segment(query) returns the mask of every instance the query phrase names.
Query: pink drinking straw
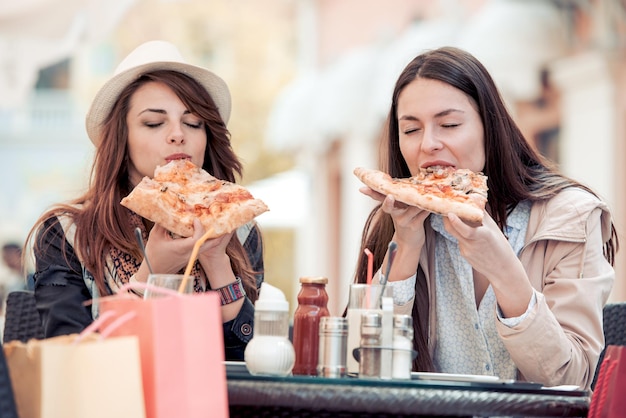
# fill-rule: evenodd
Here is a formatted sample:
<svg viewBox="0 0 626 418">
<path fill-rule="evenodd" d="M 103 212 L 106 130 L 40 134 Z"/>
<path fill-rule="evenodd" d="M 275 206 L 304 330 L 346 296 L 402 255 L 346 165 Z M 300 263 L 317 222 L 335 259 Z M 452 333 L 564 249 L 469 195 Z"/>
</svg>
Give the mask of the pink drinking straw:
<svg viewBox="0 0 626 418">
<path fill-rule="evenodd" d="M 370 285 L 372 284 L 373 274 L 373 253 L 367 248 L 365 248 L 364 251 L 368 258 L 367 275 L 366 282 L 369 286 Z"/>
<path fill-rule="evenodd" d="M 370 291 L 373 278 L 373 253 L 367 248 L 365 248 L 364 251 L 368 258 L 368 262 L 366 282 L 368 286 L 367 286 L 365 290 L 366 294 L 366 306 L 369 310 L 370 306 Z"/>
</svg>

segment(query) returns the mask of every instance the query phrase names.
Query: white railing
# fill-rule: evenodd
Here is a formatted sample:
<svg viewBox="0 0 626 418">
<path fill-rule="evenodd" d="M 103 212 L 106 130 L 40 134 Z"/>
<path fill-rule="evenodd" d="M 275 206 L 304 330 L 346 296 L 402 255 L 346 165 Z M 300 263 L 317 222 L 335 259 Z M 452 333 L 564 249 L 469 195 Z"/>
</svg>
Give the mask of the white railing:
<svg viewBox="0 0 626 418">
<path fill-rule="evenodd" d="M 56 138 L 61 138 L 65 141 L 78 140 L 86 140 L 86 135 L 84 125 L 84 113 L 78 106 L 68 90 L 48 90 L 35 90 L 25 105 L 16 108 L 6 109 L 0 109 L 0 143 L 14 143 L 14 141 L 34 143 L 42 140 L 49 141 Z"/>
</svg>

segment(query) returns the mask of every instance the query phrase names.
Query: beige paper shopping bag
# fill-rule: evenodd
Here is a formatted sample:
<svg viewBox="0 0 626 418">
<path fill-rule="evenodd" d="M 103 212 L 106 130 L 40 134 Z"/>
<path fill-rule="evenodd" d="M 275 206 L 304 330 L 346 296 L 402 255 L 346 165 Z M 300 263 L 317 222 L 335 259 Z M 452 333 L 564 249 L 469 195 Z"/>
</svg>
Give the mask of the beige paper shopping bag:
<svg viewBox="0 0 626 418">
<path fill-rule="evenodd" d="M 145 416 L 138 341 L 136 337 L 111 337 L 103 339 L 96 334 L 91 334 L 78 341 L 78 335 L 63 336 L 41 340 L 31 340 L 26 343 L 14 341 L 5 344 L 4 349 L 20 418 L 110 418 L 114 417 L 141 418 Z"/>
</svg>

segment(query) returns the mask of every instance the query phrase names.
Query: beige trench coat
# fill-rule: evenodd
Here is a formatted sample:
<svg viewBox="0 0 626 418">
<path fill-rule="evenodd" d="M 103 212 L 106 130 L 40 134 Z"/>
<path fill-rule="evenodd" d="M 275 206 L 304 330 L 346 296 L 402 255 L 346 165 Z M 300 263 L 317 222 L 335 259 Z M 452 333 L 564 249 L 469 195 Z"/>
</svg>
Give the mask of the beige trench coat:
<svg viewBox="0 0 626 418">
<path fill-rule="evenodd" d="M 612 267 L 603 256 L 603 243 L 609 239 L 611 230 L 610 215 L 607 205 L 585 191 L 571 188 L 548 201 L 535 203 L 532 207 L 524 246 L 520 254 L 520 259 L 525 268 L 532 286 L 538 291 L 537 304 L 521 324 L 512 329 L 499 322 L 494 309 L 494 319 L 498 332 L 518 369 L 519 379 L 541 383 L 547 386 L 566 385 L 577 385 L 588 390 L 593 379 L 597 362 L 604 345 L 602 322 L 602 310 L 611 291 L 615 275 Z M 426 226 L 426 244 L 420 256 L 421 273 L 425 274 L 429 290 L 429 346 L 432 356 L 436 344 L 435 331 L 437 320 L 435 312 L 434 233 L 427 221 Z M 396 306 L 396 313 L 410 314 L 414 300 L 410 300 L 406 305 Z"/>
</svg>

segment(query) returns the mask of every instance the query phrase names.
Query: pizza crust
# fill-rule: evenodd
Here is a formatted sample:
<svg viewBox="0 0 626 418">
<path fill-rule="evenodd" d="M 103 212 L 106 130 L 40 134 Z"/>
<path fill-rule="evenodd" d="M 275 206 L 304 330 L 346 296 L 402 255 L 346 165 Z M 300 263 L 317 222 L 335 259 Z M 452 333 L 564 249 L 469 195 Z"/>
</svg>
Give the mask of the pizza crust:
<svg viewBox="0 0 626 418">
<path fill-rule="evenodd" d="M 189 237 L 194 233 L 193 223 L 195 218 L 199 219 L 208 235 L 208 238 L 214 238 L 231 232 L 251 221 L 257 216 L 269 210 L 262 200 L 254 198 L 243 186 L 217 179 L 202 169 L 185 160 L 177 160 L 156 169 L 154 179 L 146 177 L 133 189 L 129 195 L 122 199 L 121 204 L 143 217 L 182 237 Z"/>
<path fill-rule="evenodd" d="M 468 224 L 476 226 L 482 225 L 484 210 L 487 200 L 482 193 L 459 193 L 453 197 L 442 197 L 435 194 L 420 192 L 417 186 L 408 179 L 398 180 L 381 171 L 357 167 L 353 172 L 365 185 L 378 192 L 387 195 L 392 195 L 397 201 L 435 213 L 443 215 L 453 213 Z M 486 196 L 486 185 L 484 192 Z M 431 181 L 436 183 L 436 179 Z"/>
</svg>

